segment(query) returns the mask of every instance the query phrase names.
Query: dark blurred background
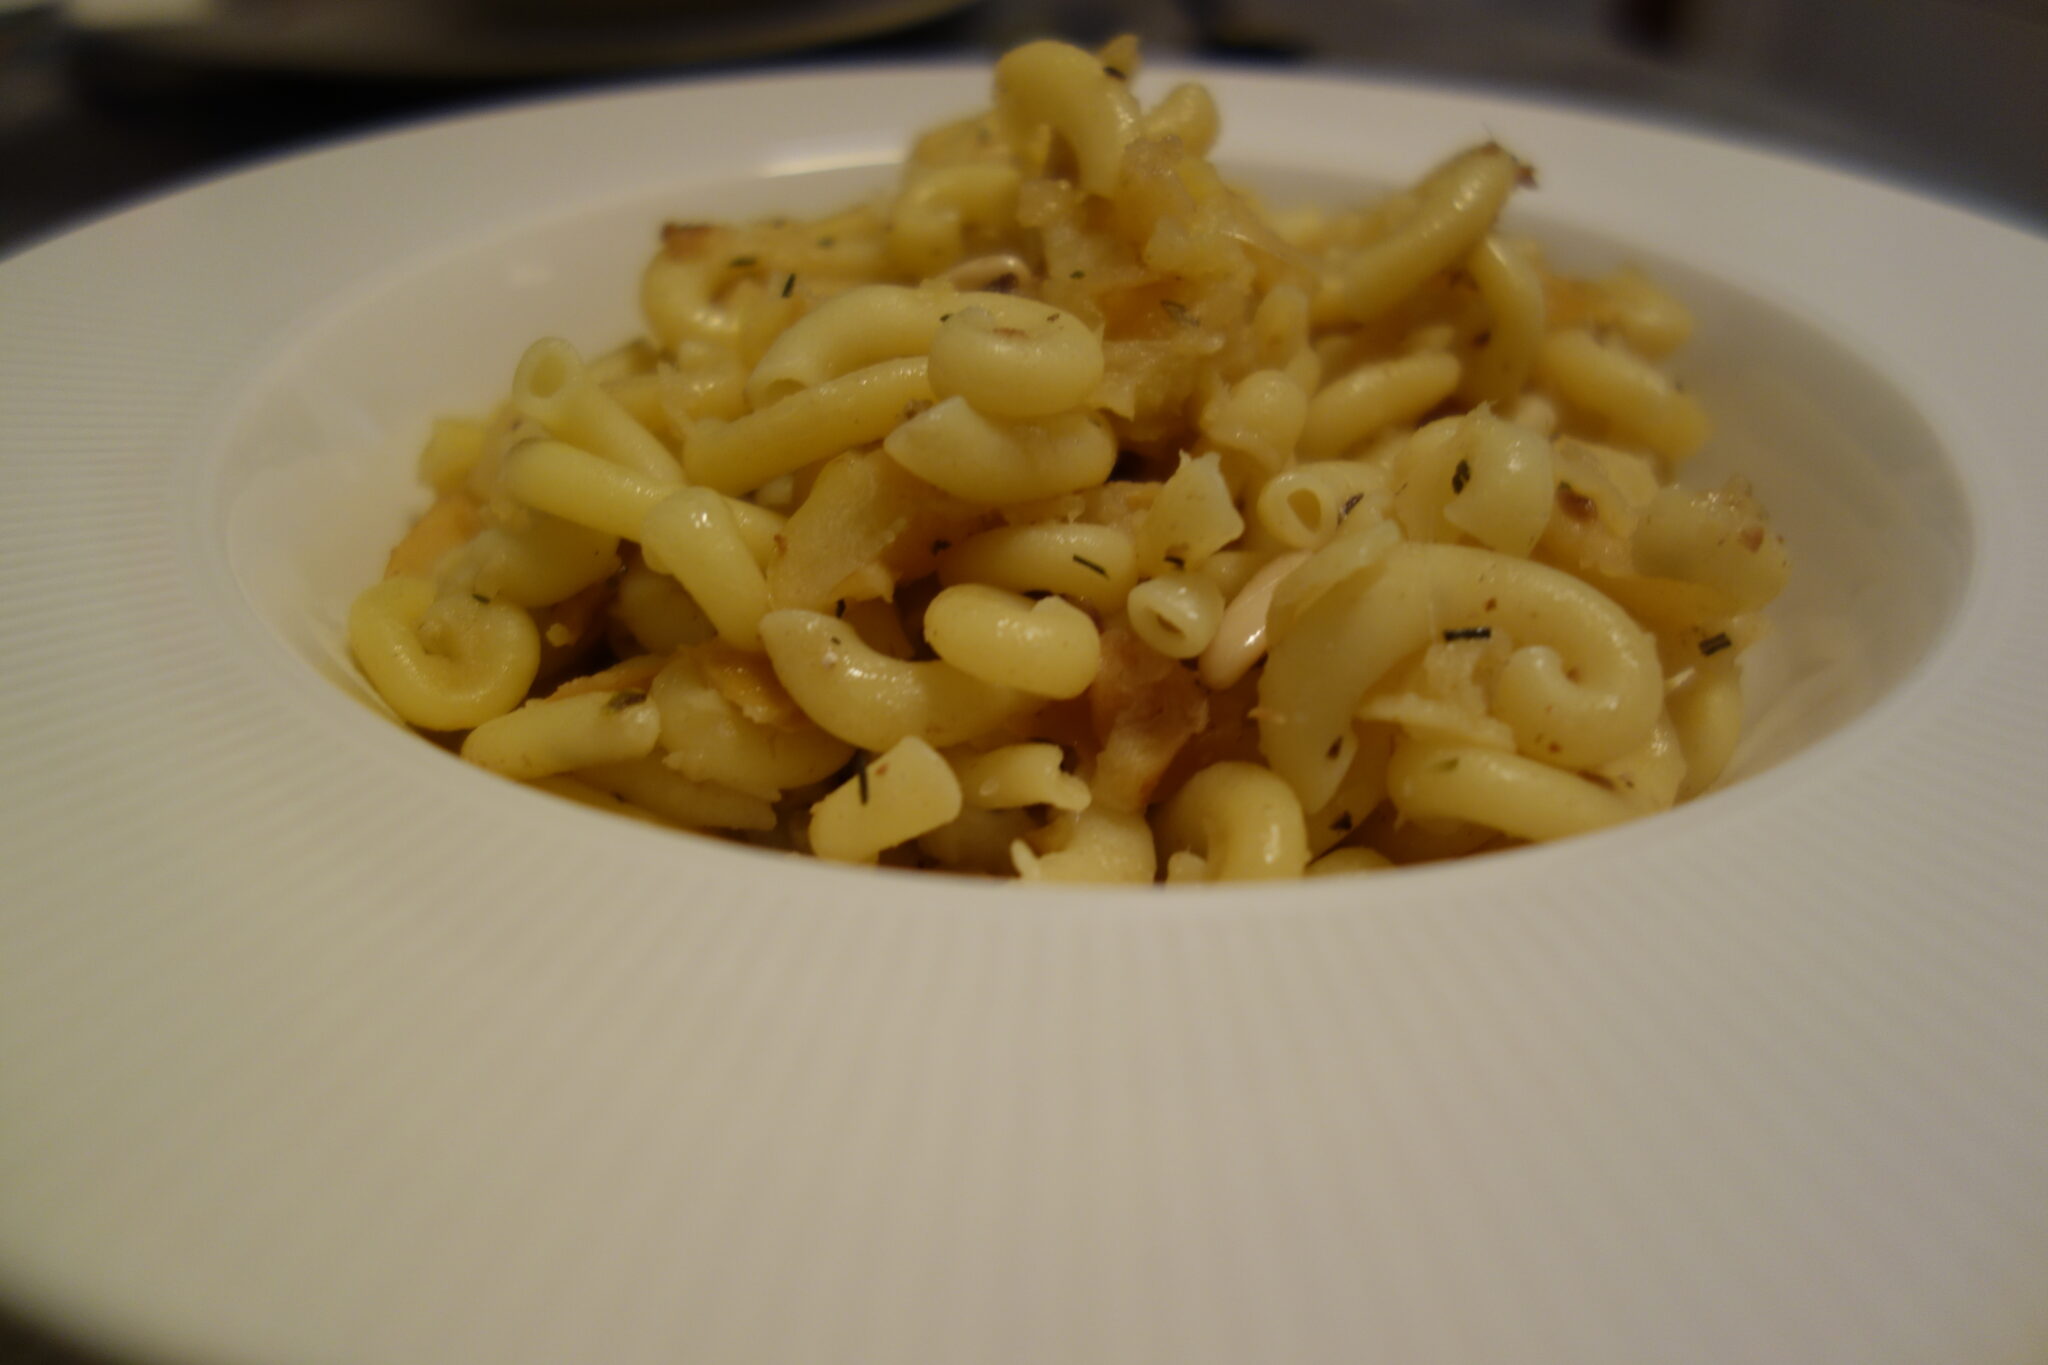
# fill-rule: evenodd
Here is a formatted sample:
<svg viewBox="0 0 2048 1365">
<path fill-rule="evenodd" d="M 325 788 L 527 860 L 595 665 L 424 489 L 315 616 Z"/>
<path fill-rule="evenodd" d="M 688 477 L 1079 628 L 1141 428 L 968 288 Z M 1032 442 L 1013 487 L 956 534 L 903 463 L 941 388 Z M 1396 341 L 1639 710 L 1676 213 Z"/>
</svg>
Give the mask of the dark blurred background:
<svg viewBox="0 0 2048 1365">
<path fill-rule="evenodd" d="M 948 56 L 989 57 L 1018 40 L 1052 33 L 1087 42 L 1134 30 L 1152 56 L 1206 57 L 1487 85 L 1732 133 L 1910 184 L 2040 232 L 2048 232 L 2048 0 L 227 0 L 0 0 L 0 256 L 123 203 L 258 156 L 357 130 L 559 89 L 793 65 Z M 0 1287 L 0 1361 L 7 1365 L 127 1365 L 77 1346 L 7 1306 Z"/>
<path fill-rule="evenodd" d="M 0 0 L 0 254 L 118 204 L 251 157 L 360 129 L 552 89 L 803 63 L 993 54 L 1020 38 L 1055 33 L 1086 42 L 1136 30 L 1154 55 L 1206 56 L 1482 83 L 1689 123 L 1822 156 L 2048 231 L 2048 0 L 1139 0 L 68 0 Z"/>
</svg>

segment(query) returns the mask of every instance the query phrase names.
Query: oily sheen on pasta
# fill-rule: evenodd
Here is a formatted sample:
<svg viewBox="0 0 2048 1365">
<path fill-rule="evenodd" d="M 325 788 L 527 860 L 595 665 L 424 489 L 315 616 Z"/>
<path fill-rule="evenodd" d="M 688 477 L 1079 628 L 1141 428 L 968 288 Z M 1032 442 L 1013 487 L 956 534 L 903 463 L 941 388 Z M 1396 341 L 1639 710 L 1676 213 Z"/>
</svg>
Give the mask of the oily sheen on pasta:
<svg viewBox="0 0 2048 1365">
<path fill-rule="evenodd" d="M 364 674 L 399 716 L 506 778 L 649 821 L 837 860 L 1055 881 L 1254 879 L 1364 871 L 1581 833 L 1661 810 L 1710 786 L 1731 756 L 1742 713 L 1737 664 L 1787 575 L 1786 551 L 1745 484 L 1688 490 L 1676 476 L 1708 437 L 1708 417 L 1665 367 L 1691 326 L 1684 308 L 1636 271 L 1569 279 L 1499 221 L 1532 168 L 1491 142 L 1454 153 L 1403 192 L 1362 207 L 1270 210 L 1223 181 L 1208 160 L 1219 116 L 1199 84 L 1137 100 L 1133 42 L 1094 52 L 1038 41 L 997 63 L 992 105 L 920 136 L 890 194 L 821 219 L 669 223 L 640 284 L 646 335 L 589 358 L 559 338 L 533 342 L 494 413 L 436 423 L 419 465 L 436 498 L 350 612 L 349 638 Z"/>
</svg>

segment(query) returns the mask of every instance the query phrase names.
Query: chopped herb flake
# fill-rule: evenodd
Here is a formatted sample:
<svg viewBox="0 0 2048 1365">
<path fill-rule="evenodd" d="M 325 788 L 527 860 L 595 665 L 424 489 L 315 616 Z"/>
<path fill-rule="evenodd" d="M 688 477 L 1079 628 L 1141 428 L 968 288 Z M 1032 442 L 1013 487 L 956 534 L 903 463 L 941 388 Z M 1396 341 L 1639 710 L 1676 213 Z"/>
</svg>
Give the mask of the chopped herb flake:
<svg viewBox="0 0 2048 1365">
<path fill-rule="evenodd" d="M 795 281 L 795 275 L 792 273 L 786 277 L 781 292 L 781 297 L 786 299 L 791 297 Z"/>
<path fill-rule="evenodd" d="M 1343 504 L 1337 517 L 1340 523 L 1353 512 L 1363 499 L 1363 493 L 1353 493 Z"/>
<path fill-rule="evenodd" d="M 757 264 L 757 257 L 749 254 L 733 257 L 729 264 L 731 268 L 740 269 L 752 267 Z"/>
<path fill-rule="evenodd" d="M 817 239 L 817 246 L 821 248 L 830 248 L 835 245 L 836 240 L 833 236 L 827 235 Z"/>
<path fill-rule="evenodd" d="M 835 605 L 835 616 L 840 618 L 844 617 L 847 607 L 846 599 L 839 599 Z"/>
<path fill-rule="evenodd" d="M 471 593 L 472 597 L 475 602 L 481 605 L 489 605 L 491 601 L 490 597 L 477 593 Z"/>
<path fill-rule="evenodd" d="M 1721 632 L 1702 640 L 1699 646 L 1700 652 L 1705 656 L 1710 656 L 1732 647 L 1732 641 L 1726 633 Z"/>
<path fill-rule="evenodd" d="M 1105 74 L 1118 81 L 1128 81 L 1129 77 L 1125 71 L 1113 65 L 1106 65 L 1102 68 Z"/>
<path fill-rule="evenodd" d="M 1077 268 L 1071 272 L 1069 278 L 1076 280 L 1085 278 L 1086 271 Z"/>
<path fill-rule="evenodd" d="M 616 713 L 640 704 L 647 700 L 647 692 L 634 690 L 615 692 L 606 704 L 606 711 Z"/>
<path fill-rule="evenodd" d="M 1461 493 L 1468 483 L 1471 477 L 1471 469 L 1468 461 L 1460 459 L 1454 470 L 1451 483 L 1453 494 Z"/>
<path fill-rule="evenodd" d="M 1173 566 L 1177 569 L 1185 570 L 1186 564 L 1184 558 L 1176 555 L 1167 555 L 1163 557 L 1165 562 Z"/>
<path fill-rule="evenodd" d="M 1447 642 L 1463 640 L 1483 640 L 1491 638 L 1491 628 L 1482 626 L 1446 630 L 1442 632 L 1443 639 Z"/>
<path fill-rule="evenodd" d="M 869 777 L 864 758 L 862 764 L 857 770 L 855 775 L 858 789 L 858 801 L 863 805 L 868 803 L 870 795 Z"/>
<path fill-rule="evenodd" d="M 1162 308 L 1177 322 L 1183 325 L 1190 325 L 1193 320 L 1189 309 L 1178 301 L 1166 298 L 1162 303 Z"/>
<path fill-rule="evenodd" d="M 1074 562 L 1091 571 L 1106 578 L 1108 577 L 1106 569 L 1099 564 L 1080 555 L 1076 554 L 1071 556 Z"/>
<path fill-rule="evenodd" d="M 1326 751 L 1326 758 L 1335 759 L 1341 754 L 1343 747 L 1343 736 L 1341 735 L 1332 740 Z"/>
</svg>

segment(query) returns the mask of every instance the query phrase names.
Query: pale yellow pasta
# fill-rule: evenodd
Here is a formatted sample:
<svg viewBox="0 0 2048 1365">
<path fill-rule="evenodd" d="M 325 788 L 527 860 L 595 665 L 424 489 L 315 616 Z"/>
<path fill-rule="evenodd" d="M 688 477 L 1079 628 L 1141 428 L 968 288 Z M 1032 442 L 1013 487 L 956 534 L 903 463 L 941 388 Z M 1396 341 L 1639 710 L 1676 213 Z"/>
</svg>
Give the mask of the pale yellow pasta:
<svg viewBox="0 0 2048 1365">
<path fill-rule="evenodd" d="M 1099 666 L 1100 646 L 1098 629 L 1087 613 L 1055 596 L 1033 601 L 1006 590 L 982 584 L 962 584 L 942 590 L 927 607 L 924 619 L 925 640 L 942 660 L 974 678 L 1043 697 L 1064 698 L 1079 696 L 1092 682 Z"/>
<path fill-rule="evenodd" d="M 1223 474 L 1220 457 L 1212 453 L 1193 458 L 1183 457 L 1140 524 L 1135 541 L 1138 568 L 1147 573 L 1196 568 L 1243 533 L 1246 522 Z"/>
<path fill-rule="evenodd" d="M 684 468 L 690 480 L 729 494 L 745 494 L 781 475 L 889 435 L 898 428 L 906 408 L 932 399 L 925 360 L 918 358 L 880 362 L 790 394 L 772 405 L 721 424 L 701 423 L 684 447 Z"/>
<path fill-rule="evenodd" d="M 439 573 L 440 586 L 448 594 L 465 593 L 527 607 L 550 606 L 607 580 L 619 568 L 618 537 L 539 512 L 529 512 L 508 524 L 488 526 L 452 556 Z"/>
<path fill-rule="evenodd" d="M 1391 726 L 1361 726 L 1356 753 L 1330 798 L 1305 816 L 1310 853 L 1319 856 L 1354 836 L 1382 804 L 1387 794 L 1387 769 L 1396 732 Z"/>
<path fill-rule="evenodd" d="M 894 427 L 882 447 L 897 463 L 932 485 L 954 496 L 987 505 L 1025 502 L 1093 486 L 1106 479 L 1114 463 L 1117 448 L 1108 426 L 1092 414 L 1070 412 L 1038 421 L 1005 422 L 985 416 L 960 397 L 949 397 Z"/>
<path fill-rule="evenodd" d="M 1215 633 L 1201 651 L 1198 672 L 1204 684 L 1214 691 L 1223 691 L 1242 679 L 1266 652 L 1271 603 L 1279 584 L 1311 558 L 1305 550 L 1277 556 L 1259 568 L 1230 601 L 1219 619 Z"/>
<path fill-rule="evenodd" d="M 1512 728 L 1480 706 L 1471 706 L 1462 698 L 1412 690 L 1386 690 L 1376 687 L 1361 703 L 1354 714 L 1361 721 L 1382 722 L 1413 736 L 1466 743 L 1513 753 L 1518 743 Z M 1431 645 L 1424 659 L 1444 646 Z"/>
<path fill-rule="evenodd" d="M 1686 779 L 1688 762 L 1678 731 L 1667 707 L 1641 745 L 1620 757 L 1587 770 L 1587 776 L 1597 783 L 1605 784 L 1642 813 L 1668 809 L 1678 801 Z"/>
<path fill-rule="evenodd" d="M 1681 798 L 1697 796 L 1719 778 L 1733 755 L 1741 731 L 1742 701 L 1739 678 L 1731 660 L 1709 659 L 1702 662 L 1667 698 L 1667 707 L 1684 760 L 1684 774 L 1678 793 Z"/>
<path fill-rule="evenodd" d="M 786 609 L 769 613 L 760 623 L 761 637 L 779 679 L 804 712 L 825 731 L 861 748 L 879 751 L 911 735 L 941 747 L 973 739 L 1033 707 L 1033 695 L 1011 687 L 984 682 L 943 661 L 912 662 L 894 659 L 875 651 L 840 621 L 818 613 Z"/>
<path fill-rule="evenodd" d="M 1023 317 L 1017 310 L 1030 302 L 990 293 L 961 293 L 942 285 L 912 287 L 890 284 L 868 284 L 853 288 L 823 303 L 780 334 L 754 367 L 746 383 L 747 400 L 757 409 L 767 408 L 799 390 L 814 387 L 887 361 L 925 357 L 943 319 L 959 308 L 980 308 L 1013 322 Z"/>
<path fill-rule="evenodd" d="M 1460 366 L 1456 357 L 1444 352 L 1433 351 L 1363 365 L 1321 388 L 1310 397 L 1300 438 L 1301 453 L 1309 459 L 1327 459 L 1343 455 L 1386 429 L 1415 421 L 1449 397 L 1459 384 Z"/>
<path fill-rule="evenodd" d="M 1312 808 L 1330 797 L 1356 749 L 1351 715 L 1367 689 L 1399 661 L 1448 631 L 1505 631 L 1520 645 L 1496 681 L 1493 709 L 1514 729 L 1521 751 L 1562 768 L 1586 767 L 1617 756 L 1643 741 L 1661 706 L 1662 676 L 1652 638 L 1607 598 L 1569 574 L 1526 560 L 1459 545 L 1396 545 L 1378 566 L 1332 588 L 1305 608 L 1273 645 L 1260 683 L 1261 747 L 1269 763 Z"/>
<path fill-rule="evenodd" d="M 949 764 L 931 745 L 916 736 L 906 736 L 877 757 L 812 807 L 809 836 L 812 851 L 821 858 L 854 863 L 873 862 L 881 852 L 939 828 L 959 815 L 962 805 L 961 789 Z"/>
<path fill-rule="evenodd" d="M 1020 593 L 1054 593 L 1078 602 L 1103 615 L 1119 610 L 1137 578 L 1136 549 L 1129 534 L 1116 528 L 1088 523 L 1036 522 L 990 529 L 943 553 L 938 560 L 938 581 L 947 586 L 978 582 Z"/>
<path fill-rule="evenodd" d="M 768 831 L 776 826 L 775 810 L 770 801 L 712 783 L 694 782 L 653 757 L 636 757 L 578 768 L 576 778 L 687 829 Z"/>
<path fill-rule="evenodd" d="M 1077 182 L 1082 191 L 1104 195 L 1115 189 L 1125 150 L 1137 132 L 1138 108 L 1123 77 L 1109 72 L 1100 61 L 1078 49 L 1053 41 L 1029 43 L 1008 53 L 996 64 L 995 87 L 997 113 L 1015 141 L 1022 141 L 1045 129 L 1070 149 L 1077 165 Z"/>
<path fill-rule="evenodd" d="M 782 533 L 787 521 L 785 516 L 756 502 L 726 496 L 721 499 L 727 511 L 732 517 L 737 534 L 756 564 L 764 569 L 778 556 L 783 538 Z"/>
<path fill-rule="evenodd" d="M 487 437 L 487 429 L 484 423 L 466 419 L 442 418 L 435 421 L 418 461 L 418 473 L 421 481 L 438 492 L 446 492 L 461 487 L 469 478 L 483 454 Z"/>
<path fill-rule="evenodd" d="M 512 398 L 514 409 L 542 425 L 552 435 L 644 477 L 672 484 L 680 481 L 680 472 L 673 454 L 591 377 L 578 354 L 568 343 L 554 337 L 535 342 L 524 355 L 514 376 Z"/>
<path fill-rule="evenodd" d="M 679 438 L 687 428 L 678 426 L 665 399 L 663 378 L 658 372 L 652 370 L 643 374 L 635 374 L 604 382 L 602 387 L 637 424 L 667 445 Z"/>
<path fill-rule="evenodd" d="M 893 264 L 905 273 L 921 276 L 941 274 L 959 260 L 969 230 L 993 231 L 1013 219 L 1021 176 L 1016 167 L 995 161 L 923 168 L 910 177 L 892 205 L 889 221 L 889 250 Z"/>
<path fill-rule="evenodd" d="M 1487 327 L 1464 367 L 1458 391 L 1462 400 L 1471 403 L 1509 403 L 1523 391 L 1533 369 L 1546 325 L 1546 308 L 1541 274 L 1527 254 L 1490 235 L 1468 256 L 1465 265 L 1488 311 Z"/>
<path fill-rule="evenodd" d="M 1171 854 L 1189 852 L 1201 859 L 1201 880 L 1259 880 L 1301 876 L 1309 859 L 1303 810 L 1293 790 L 1272 772 L 1255 764 L 1227 762 L 1209 766 L 1189 780 L 1160 815 L 1161 846 Z"/>
<path fill-rule="evenodd" d="M 643 824 L 663 828 L 673 828 L 673 823 L 615 793 L 573 776 L 558 775 L 534 779 L 521 785 L 545 792 L 571 802 Z"/>
<path fill-rule="evenodd" d="M 1629 802 L 1610 790 L 1572 772 L 1522 756 L 1493 749 L 1406 736 L 1397 742 L 1388 769 L 1389 797 L 1398 811 L 1411 820 L 1463 820 L 1525 839 L 1542 840 L 1589 832 L 1628 820 L 1639 813 Z"/>
<path fill-rule="evenodd" d="M 1683 345 L 1690 336 L 1693 324 L 1690 313 L 1681 302 L 1663 290 L 1638 269 L 1627 266 L 1589 284 L 1588 321 L 1616 329 L 1639 354 L 1654 358 L 1665 357 Z"/>
<path fill-rule="evenodd" d="M 1047 329 L 1047 315 L 1058 311 L 1025 296 L 961 290 L 934 279 L 915 288 L 902 284 L 863 284 L 821 304 L 778 334 L 750 375 L 745 390 L 753 407 L 769 407 L 787 396 L 889 360 L 907 360 L 928 354 L 941 326 L 957 313 L 982 313 L 1003 327 Z M 1078 336 L 1094 338 L 1077 320 L 1059 325 L 1059 336 L 1074 345 Z"/>
<path fill-rule="evenodd" d="M 1201 654 L 1214 639 L 1221 621 L 1225 604 L 1220 587 L 1198 573 L 1172 572 L 1139 583 L 1130 593 L 1125 607 L 1131 626 L 1144 643 L 1168 658 L 1191 659 Z"/>
<path fill-rule="evenodd" d="M 643 315 L 647 317 L 654 335 L 665 349 L 678 350 L 690 342 L 728 345 L 737 340 L 738 325 L 730 313 L 712 303 L 712 294 L 723 264 L 706 259 L 684 259 L 663 250 L 655 255 L 641 277 L 639 300 Z"/>
<path fill-rule="evenodd" d="M 717 631 L 701 608 L 673 578 L 653 570 L 636 558 L 618 576 L 611 612 L 613 619 L 645 650 L 663 655 L 711 639 Z"/>
<path fill-rule="evenodd" d="M 691 781 L 720 786 L 772 802 L 786 791 L 819 782 L 843 767 L 853 754 L 853 747 L 813 725 L 784 728 L 751 720 L 708 682 L 701 663 L 688 653 L 679 653 L 655 676 L 648 693 L 660 716 L 663 762 Z"/>
<path fill-rule="evenodd" d="M 1524 392 L 1508 402 L 1500 414 L 1505 418 L 1546 436 L 1554 435 L 1559 429 L 1560 417 L 1556 404 L 1548 396 L 1535 392 Z"/>
<path fill-rule="evenodd" d="M 1099 337 L 1070 313 L 1044 305 L 1027 310 L 1006 308 L 1007 317 L 983 305 L 959 306 L 943 317 L 931 340 L 929 378 L 934 394 L 940 398 L 961 397 L 979 412 L 998 418 L 1046 418 L 1078 407 L 1103 377 L 1104 359 Z"/>
<path fill-rule="evenodd" d="M 1092 796 L 1085 780 L 1063 770 L 1064 753 L 1058 745 L 1040 742 L 1009 745 L 963 758 L 956 768 L 966 804 L 981 809 L 1004 809 L 1045 804 L 1064 811 L 1079 811 L 1088 808 Z"/>
<path fill-rule="evenodd" d="M 1286 466 L 1300 440 L 1307 420 L 1308 400 L 1302 384 L 1283 371 L 1267 369 L 1251 373 L 1220 393 L 1204 408 L 1199 421 L 1200 430 L 1214 445 L 1249 456 L 1262 471 L 1274 472 Z"/>
<path fill-rule="evenodd" d="M 645 514 L 641 536 L 648 566 L 676 578 L 713 623 L 721 637 L 746 649 L 759 645 L 759 620 L 773 607 L 766 579 L 755 559 L 725 498 L 707 488 L 686 488 L 671 495 Z"/>
<path fill-rule="evenodd" d="M 1496 418 L 1483 407 L 1459 417 L 1441 419 L 1416 433 L 1399 456 L 1400 488 L 1393 501 L 1393 510 L 1409 538 L 1420 541 L 1454 540 L 1463 535 L 1504 554 L 1521 557 L 1531 554 L 1555 510 L 1556 489 L 1550 443 L 1538 431 Z"/>
<path fill-rule="evenodd" d="M 358 596 L 348 616 L 350 648 L 379 693 L 407 723 L 434 731 L 468 730 L 517 707 L 532 683 L 539 664 L 540 639 L 531 617 L 517 606 L 458 596 L 437 598 L 433 585 L 421 579 L 394 577 Z"/>
<path fill-rule="evenodd" d="M 878 597 L 846 604 L 839 616 L 856 630 L 864 641 L 881 653 L 895 659 L 908 660 L 916 658 L 919 652 L 918 647 L 911 639 L 894 604 Z"/>
<path fill-rule="evenodd" d="M 1392 521 L 1368 518 L 1347 519 L 1338 536 L 1309 555 L 1307 560 L 1276 583 L 1267 613 L 1268 640 L 1287 634 L 1304 611 L 1330 589 L 1364 575 L 1376 574 L 1388 555 L 1404 541 L 1400 526 Z"/>
<path fill-rule="evenodd" d="M 1276 557 L 1275 547 L 1263 546 L 1258 549 L 1225 549 L 1204 559 L 1195 572 L 1215 585 L 1226 601 L 1235 597 L 1266 564 Z"/>
<path fill-rule="evenodd" d="M 529 507 L 598 532 L 618 538 L 639 539 L 645 515 L 674 491 L 674 484 L 661 482 L 559 441 L 533 441 L 514 448 L 505 459 L 501 476 L 505 492 Z"/>
<path fill-rule="evenodd" d="M 1027 839 L 1014 842 L 1010 851 L 1019 877 L 1024 881 L 1063 883 L 1152 883 L 1158 870 L 1153 828 L 1143 815 L 1118 811 L 1093 803 L 1086 810 L 1058 815 L 1047 829 L 1045 850 L 1036 850 Z"/>
<path fill-rule="evenodd" d="M 1425 179 L 1412 209 L 1386 235 L 1368 245 L 1343 267 L 1339 276 L 1344 307 L 1353 320 L 1373 321 L 1413 293 L 1432 277 L 1462 258 L 1488 231 L 1525 169 L 1507 150 L 1490 143 L 1455 156 Z"/>
<path fill-rule="evenodd" d="M 1206 156 L 1212 148 L 1220 132 L 1220 118 L 1214 100 L 1205 87 L 1195 83 L 1183 83 L 1170 89 L 1155 106 L 1141 115 L 1140 128 L 1147 137 L 1174 137 L 1186 151 L 1196 156 Z"/>
<path fill-rule="evenodd" d="M 1352 515 L 1376 517 L 1384 512 L 1388 497 L 1387 474 L 1377 467 L 1352 461 L 1317 461 L 1299 464 L 1272 477 L 1260 488 L 1255 505 L 1258 522 L 1279 544 L 1297 550 L 1317 547 L 1334 538 L 1343 522 Z"/>
<path fill-rule="evenodd" d="M 747 409 L 745 390 L 746 368 L 735 353 L 712 342 L 686 340 L 673 347 L 673 363 L 663 363 L 656 371 L 657 393 L 672 430 L 683 435 L 693 431 L 698 420 L 709 418 L 724 421 L 742 415 Z"/>
<path fill-rule="evenodd" d="M 1570 330 L 1549 335 L 1538 349 L 1537 376 L 1569 402 L 1604 419 L 1620 438 L 1639 442 L 1674 464 L 1694 454 L 1708 437 L 1708 421 L 1698 400 L 1680 390 L 1671 378 L 1648 361 L 1583 330 Z"/>
<path fill-rule="evenodd" d="M 350 647 L 370 684 L 401 719 L 534 788 L 659 824 L 850 863 L 1105 885 L 1322 876 L 1466 856 L 1640 818 L 1707 791 L 1732 764 L 1743 721 L 1741 661 L 1790 574 L 1786 548 L 1747 482 L 1681 489 L 1673 471 L 1709 437 L 1705 412 L 1666 361 L 1692 329 L 1686 309 L 1633 267 L 1571 278 L 1502 216 L 1532 169 L 1495 142 L 1460 150 L 1378 203 L 1268 208 L 1207 160 L 1222 126 L 1210 92 L 1191 82 L 1142 101 L 1135 39 L 1093 50 L 1029 42 L 997 62 L 990 102 L 917 138 L 892 190 L 826 216 L 667 222 L 638 286 L 644 333 L 587 360 L 557 337 L 527 347 L 494 409 L 434 425 L 416 467 L 435 498 L 349 612 Z"/>
<path fill-rule="evenodd" d="M 1697 583 L 1723 593 L 1739 610 L 1755 610 L 1770 602 L 1783 590 L 1789 573 L 1789 559 L 1781 537 L 1770 532 L 1753 497 L 1741 486 L 1703 494 L 1676 488 L 1661 489 L 1648 503 L 1632 539 L 1636 569 L 1642 574 Z"/>
<path fill-rule="evenodd" d="M 644 691 L 587 692 L 558 699 L 537 699 L 473 728 L 460 748 L 463 759 L 515 780 L 529 780 L 597 765 L 646 757 L 660 738 L 661 718 Z"/>
<path fill-rule="evenodd" d="M 1037 822 L 1026 810 L 1015 808 L 988 809 L 975 806 L 969 801 L 953 819 L 916 839 L 917 850 L 942 870 L 990 876 L 1013 875 L 1013 846 L 1032 832 Z"/>
</svg>

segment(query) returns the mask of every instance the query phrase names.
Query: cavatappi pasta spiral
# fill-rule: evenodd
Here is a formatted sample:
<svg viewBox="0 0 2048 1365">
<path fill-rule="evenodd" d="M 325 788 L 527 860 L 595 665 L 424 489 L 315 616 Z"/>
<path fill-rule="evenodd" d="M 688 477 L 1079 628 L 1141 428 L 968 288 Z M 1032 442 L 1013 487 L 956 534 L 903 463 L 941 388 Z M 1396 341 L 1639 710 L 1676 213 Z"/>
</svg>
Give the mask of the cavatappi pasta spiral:
<svg viewBox="0 0 2048 1365">
<path fill-rule="evenodd" d="M 1706 413 L 1663 367 L 1691 326 L 1684 308 L 1636 271 L 1566 279 L 1499 221 L 1530 167 L 1492 142 L 1456 153 L 1403 192 L 1360 210 L 1269 212 L 1212 167 L 1218 112 L 1199 84 L 1138 102 L 1136 45 L 1121 39 L 1099 52 L 1032 42 L 996 64 L 993 106 L 917 138 L 892 194 L 822 219 L 669 224 L 641 282 L 645 336 L 588 359 L 559 338 L 534 342 L 492 415 L 437 422 L 419 465 L 436 498 L 350 612 L 349 638 L 364 674 L 399 716 L 509 779 L 665 824 L 834 859 L 1064 882 L 1272 878 L 1386 867 L 1588 831 L 1663 809 L 1708 787 L 1729 759 L 1742 716 L 1737 664 L 1788 574 L 1785 548 L 1744 484 L 1688 491 L 1673 478 L 1709 435 Z"/>
</svg>

